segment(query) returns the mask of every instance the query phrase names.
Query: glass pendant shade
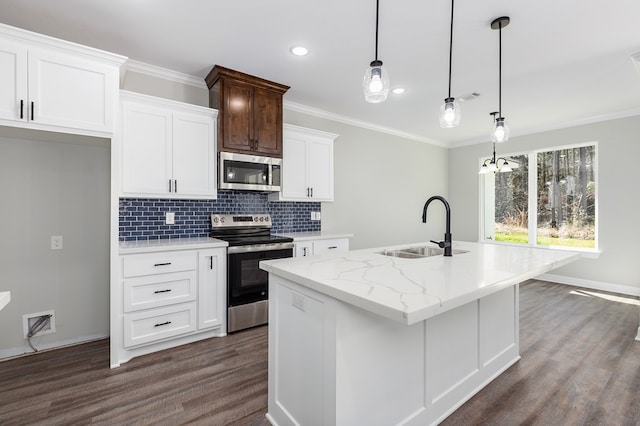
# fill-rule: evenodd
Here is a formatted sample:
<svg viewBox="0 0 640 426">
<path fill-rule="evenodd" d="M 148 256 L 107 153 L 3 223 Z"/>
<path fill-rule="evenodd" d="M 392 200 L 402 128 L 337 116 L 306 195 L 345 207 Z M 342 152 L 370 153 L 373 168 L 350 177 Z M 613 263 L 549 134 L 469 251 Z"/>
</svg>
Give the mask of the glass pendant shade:
<svg viewBox="0 0 640 426">
<path fill-rule="evenodd" d="M 386 100 L 389 92 L 390 84 L 388 73 L 384 67 L 382 61 L 372 61 L 365 73 L 363 80 L 363 88 L 365 100 L 371 103 L 379 103 Z"/>
<path fill-rule="evenodd" d="M 446 98 L 443 104 L 440 109 L 440 126 L 443 128 L 450 128 L 458 126 L 460 122 L 461 116 L 461 111 L 460 104 L 453 98 Z"/>
<path fill-rule="evenodd" d="M 513 171 L 509 163 L 505 160 L 501 167 L 499 169 L 500 172 L 511 172 Z"/>
<path fill-rule="evenodd" d="M 492 142 L 501 143 L 507 141 L 509 137 L 510 130 L 508 125 L 503 117 L 498 117 L 495 121 L 495 123 L 492 130 L 491 137 Z"/>
</svg>

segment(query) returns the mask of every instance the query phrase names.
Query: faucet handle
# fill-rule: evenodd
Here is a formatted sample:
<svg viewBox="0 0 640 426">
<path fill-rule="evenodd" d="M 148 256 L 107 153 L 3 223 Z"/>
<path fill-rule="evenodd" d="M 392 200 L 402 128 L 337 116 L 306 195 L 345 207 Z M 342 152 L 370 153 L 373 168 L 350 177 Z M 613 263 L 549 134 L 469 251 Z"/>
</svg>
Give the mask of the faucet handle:
<svg viewBox="0 0 640 426">
<path fill-rule="evenodd" d="M 431 242 L 438 245 L 439 248 L 443 248 L 450 247 L 452 243 L 444 241 L 440 241 L 430 240 L 430 242 Z"/>
</svg>

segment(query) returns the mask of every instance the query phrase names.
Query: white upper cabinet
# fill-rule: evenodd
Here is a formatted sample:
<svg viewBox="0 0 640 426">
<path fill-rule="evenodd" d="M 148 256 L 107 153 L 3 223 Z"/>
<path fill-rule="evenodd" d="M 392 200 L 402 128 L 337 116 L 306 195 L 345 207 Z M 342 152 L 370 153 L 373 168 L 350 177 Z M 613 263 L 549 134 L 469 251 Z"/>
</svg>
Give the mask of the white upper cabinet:
<svg viewBox="0 0 640 426">
<path fill-rule="evenodd" d="M 127 196 L 173 198 L 216 198 L 216 166 L 215 129 L 217 110 L 121 91 L 122 109 L 121 143 L 122 149 L 122 194 Z"/>
<path fill-rule="evenodd" d="M 21 30 L 0 24 L 0 124 L 8 126 L 21 127 L 40 130 L 108 137 L 113 133 L 119 83 L 119 69 L 126 58 L 86 47 Z"/>
<path fill-rule="evenodd" d="M 285 124 L 283 134 L 283 155 L 281 192 L 269 195 L 270 200 L 291 201 L 333 201 L 334 197 L 333 144 L 338 135 L 331 133 Z"/>
</svg>

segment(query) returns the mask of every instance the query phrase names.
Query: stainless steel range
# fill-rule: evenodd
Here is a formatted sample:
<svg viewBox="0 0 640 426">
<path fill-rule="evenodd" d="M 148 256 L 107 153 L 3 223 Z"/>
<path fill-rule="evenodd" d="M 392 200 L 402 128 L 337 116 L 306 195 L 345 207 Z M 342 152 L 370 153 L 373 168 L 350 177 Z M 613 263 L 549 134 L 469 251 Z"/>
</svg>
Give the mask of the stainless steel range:
<svg viewBox="0 0 640 426">
<path fill-rule="evenodd" d="M 259 261 L 289 257 L 293 256 L 293 239 L 271 235 L 271 218 L 269 214 L 231 215 L 220 215 L 212 214 L 211 219 L 211 236 L 228 242 L 227 277 L 228 333 L 267 323 L 268 319 L 268 274 L 259 268 Z"/>
</svg>

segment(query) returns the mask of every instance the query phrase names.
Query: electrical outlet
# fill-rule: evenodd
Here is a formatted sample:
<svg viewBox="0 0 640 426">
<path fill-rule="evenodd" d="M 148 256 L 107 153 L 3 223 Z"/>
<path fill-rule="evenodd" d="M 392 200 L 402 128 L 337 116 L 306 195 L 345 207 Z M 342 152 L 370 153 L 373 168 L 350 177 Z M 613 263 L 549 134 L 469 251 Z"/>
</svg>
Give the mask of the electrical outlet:
<svg viewBox="0 0 640 426">
<path fill-rule="evenodd" d="M 40 329 L 33 336 L 38 336 L 55 333 L 55 312 L 56 311 L 52 310 L 42 312 L 23 315 L 23 335 L 25 339 L 28 337 L 29 331 L 32 327 L 37 327 Z M 45 317 L 41 326 L 36 326 L 36 322 L 43 317 Z"/>
<path fill-rule="evenodd" d="M 175 213 L 173 212 L 166 212 L 166 218 L 165 223 L 169 225 L 171 225 L 175 224 Z"/>
<path fill-rule="evenodd" d="M 319 212 L 311 212 L 311 220 L 313 221 L 317 221 L 321 220 L 321 213 Z"/>
<path fill-rule="evenodd" d="M 294 292 L 292 292 L 292 306 L 299 309 L 304 312 L 305 310 L 305 297 L 301 294 Z"/>
<path fill-rule="evenodd" d="M 59 250 L 63 249 L 63 236 L 51 236 L 51 250 Z"/>
</svg>

